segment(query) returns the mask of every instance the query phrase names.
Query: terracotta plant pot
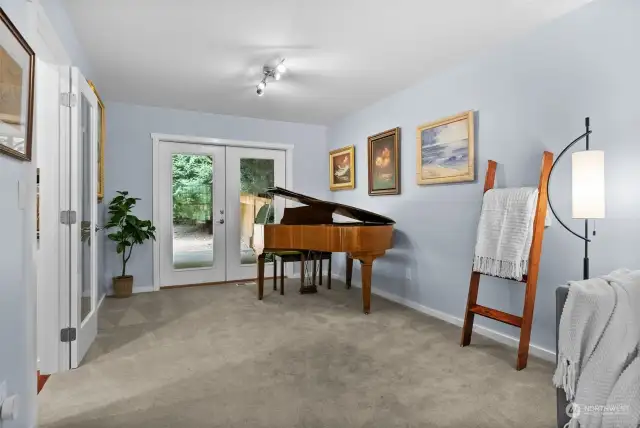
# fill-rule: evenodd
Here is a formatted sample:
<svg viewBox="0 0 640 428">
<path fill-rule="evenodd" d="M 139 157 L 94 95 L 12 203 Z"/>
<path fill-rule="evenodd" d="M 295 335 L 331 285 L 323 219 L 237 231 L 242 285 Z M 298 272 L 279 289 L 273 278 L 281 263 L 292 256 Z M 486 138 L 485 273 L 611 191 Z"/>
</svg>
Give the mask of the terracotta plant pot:
<svg viewBox="0 0 640 428">
<path fill-rule="evenodd" d="M 128 275 L 124 276 L 113 277 L 113 287 L 114 297 L 119 298 L 127 298 L 132 295 L 133 283 L 133 276 Z"/>
</svg>

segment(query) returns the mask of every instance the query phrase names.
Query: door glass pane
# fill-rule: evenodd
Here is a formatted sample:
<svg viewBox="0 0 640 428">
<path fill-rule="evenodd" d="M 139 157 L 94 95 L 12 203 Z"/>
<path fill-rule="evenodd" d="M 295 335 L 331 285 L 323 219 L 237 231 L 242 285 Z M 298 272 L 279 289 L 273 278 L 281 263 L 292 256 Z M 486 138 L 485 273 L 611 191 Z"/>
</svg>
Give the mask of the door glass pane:
<svg viewBox="0 0 640 428">
<path fill-rule="evenodd" d="M 91 146 L 91 135 L 93 130 L 91 128 L 91 105 L 83 94 L 81 97 L 81 144 L 79 148 L 80 152 L 79 158 L 81 165 L 78 166 L 79 178 L 79 183 L 81 183 L 81 217 L 80 226 L 81 244 L 79 247 L 79 266 L 81 270 L 81 320 L 83 320 L 92 313 L 94 300 L 92 284 L 91 257 L 91 214 L 92 206 L 95 197 L 92 193 L 91 181 L 92 177 Z"/>
<path fill-rule="evenodd" d="M 254 223 L 261 224 L 274 223 L 274 208 L 272 204 L 272 200 L 265 195 L 265 189 L 274 186 L 274 159 L 260 159 L 242 158 L 240 162 L 240 178 L 241 182 L 240 205 L 241 225 L 240 232 L 240 257 L 242 265 L 255 264 L 258 260 L 250 242 L 253 231 Z M 272 261 L 272 255 L 267 253 L 265 262 Z"/>
<path fill-rule="evenodd" d="M 208 155 L 182 154 L 173 154 L 172 159 L 173 227 L 173 269 L 211 268 L 214 264 L 214 240 L 213 213 L 213 157 Z"/>
</svg>

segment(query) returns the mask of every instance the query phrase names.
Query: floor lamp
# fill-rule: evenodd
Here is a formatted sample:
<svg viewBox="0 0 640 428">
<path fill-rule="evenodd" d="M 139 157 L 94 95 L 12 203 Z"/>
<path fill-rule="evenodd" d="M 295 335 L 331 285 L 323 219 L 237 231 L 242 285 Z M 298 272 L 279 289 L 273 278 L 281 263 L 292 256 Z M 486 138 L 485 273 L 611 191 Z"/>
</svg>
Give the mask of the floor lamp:
<svg viewBox="0 0 640 428">
<path fill-rule="evenodd" d="M 554 216 L 563 227 L 572 234 L 584 241 L 583 279 L 589 279 L 589 245 L 590 241 L 588 220 L 605 218 L 604 151 L 590 150 L 589 137 L 592 132 L 590 128 L 590 120 L 587 116 L 585 120 L 585 132 L 565 147 L 553 163 L 547 185 L 548 205 Z M 584 235 L 579 234 L 567 226 L 558 216 L 553 208 L 549 186 L 554 169 L 557 163 L 568 150 L 584 138 L 586 145 L 586 150 L 572 153 L 572 219 L 584 219 Z M 595 226 L 593 233 L 595 236 Z"/>
</svg>

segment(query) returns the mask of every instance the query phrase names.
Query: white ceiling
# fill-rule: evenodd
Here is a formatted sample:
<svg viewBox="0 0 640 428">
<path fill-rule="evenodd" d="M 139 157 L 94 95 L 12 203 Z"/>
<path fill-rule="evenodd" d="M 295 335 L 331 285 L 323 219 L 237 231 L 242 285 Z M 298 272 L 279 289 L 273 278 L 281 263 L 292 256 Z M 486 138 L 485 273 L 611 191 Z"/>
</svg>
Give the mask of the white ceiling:
<svg viewBox="0 0 640 428">
<path fill-rule="evenodd" d="M 586 3 L 591 0 L 121 0 L 65 0 L 66 7 L 95 73 L 94 79 L 104 99 L 113 101 L 296 122 L 327 124 L 459 62 L 481 50 L 517 37 L 524 32 Z M 256 97 L 255 90 L 264 64 L 284 56 L 290 71 L 282 80 L 269 85 L 264 97 Z"/>
</svg>

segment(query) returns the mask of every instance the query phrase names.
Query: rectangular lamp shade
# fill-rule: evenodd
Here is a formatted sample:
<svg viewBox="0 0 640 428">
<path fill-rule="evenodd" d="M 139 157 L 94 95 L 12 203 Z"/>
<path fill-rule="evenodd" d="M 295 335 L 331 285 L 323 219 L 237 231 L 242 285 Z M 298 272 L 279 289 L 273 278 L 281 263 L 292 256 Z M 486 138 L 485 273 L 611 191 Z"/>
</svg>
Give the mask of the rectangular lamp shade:
<svg viewBox="0 0 640 428">
<path fill-rule="evenodd" d="M 605 190 L 604 167 L 604 151 L 589 150 L 587 151 L 574 152 L 572 155 L 572 217 L 578 219 L 599 219 L 605 217 Z"/>
</svg>

